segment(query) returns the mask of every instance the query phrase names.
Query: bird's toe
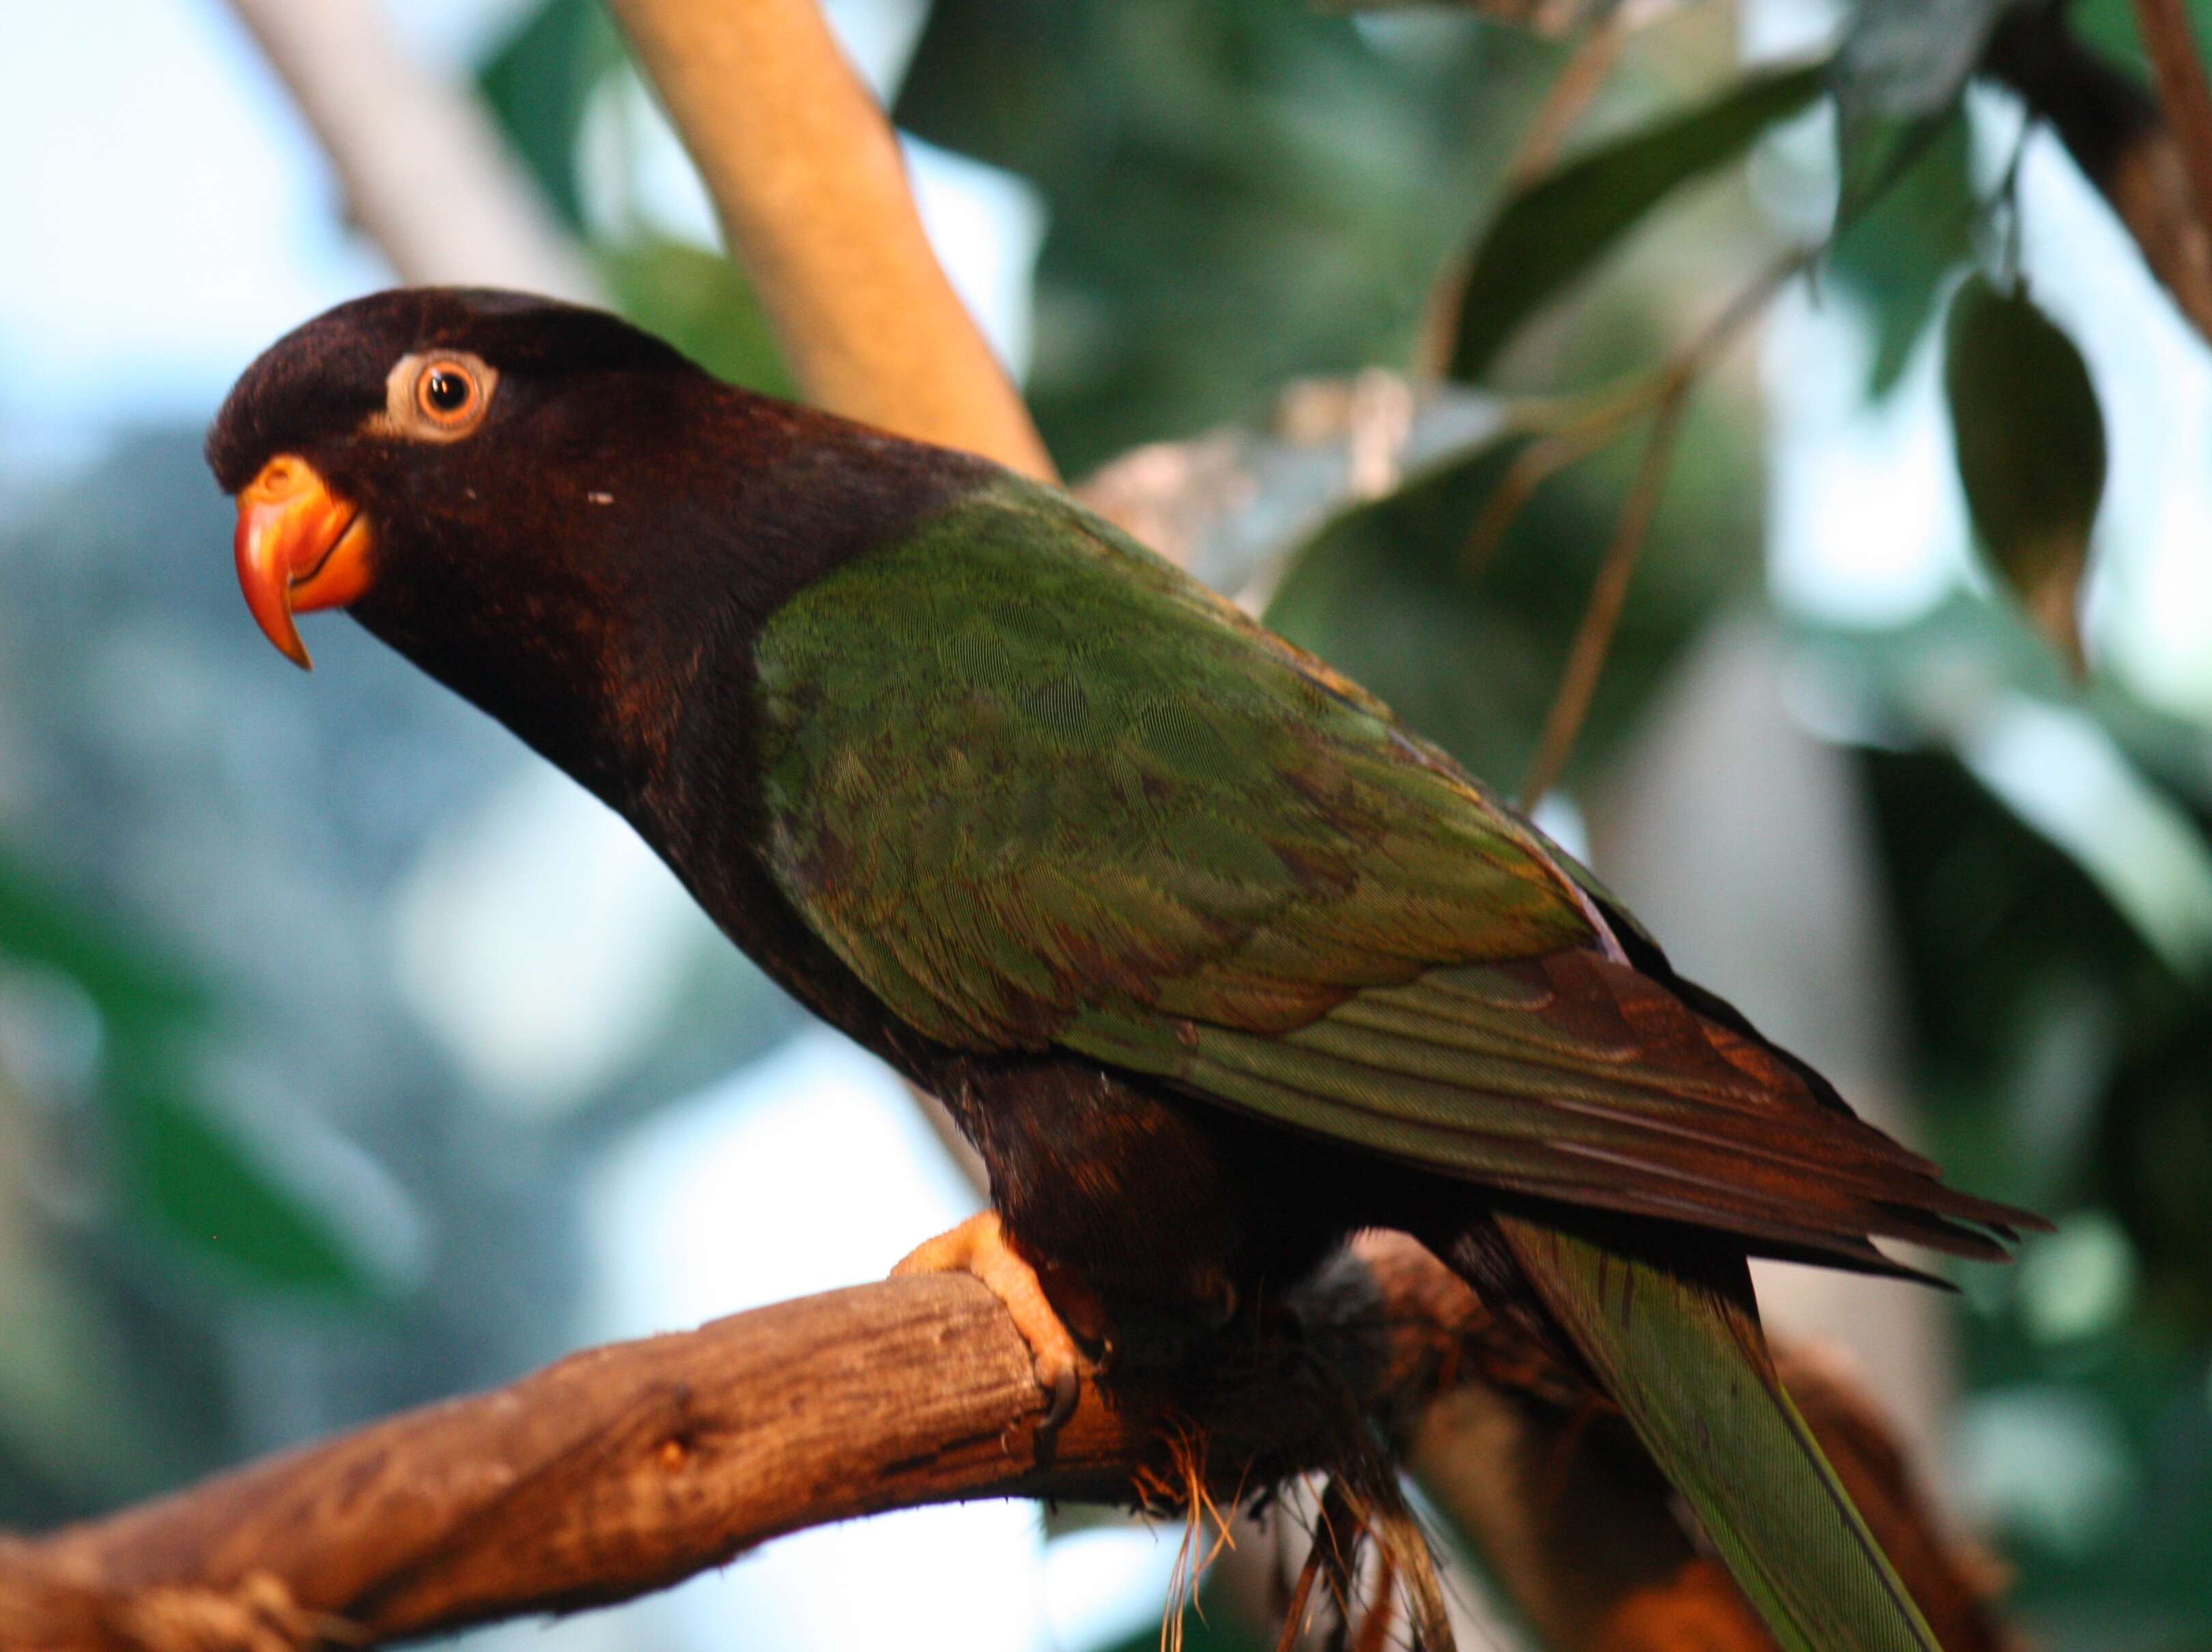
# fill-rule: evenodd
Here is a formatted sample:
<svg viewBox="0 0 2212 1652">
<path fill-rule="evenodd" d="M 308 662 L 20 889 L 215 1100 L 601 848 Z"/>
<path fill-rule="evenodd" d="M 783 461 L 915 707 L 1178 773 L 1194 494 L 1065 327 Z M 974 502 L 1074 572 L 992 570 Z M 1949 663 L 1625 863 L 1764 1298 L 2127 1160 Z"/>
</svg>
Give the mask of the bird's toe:
<svg viewBox="0 0 2212 1652">
<path fill-rule="evenodd" d="M 1072 1416 L 1079 1399 L 1082 1372 L 1087 1364 L 1074 1338 L 1050 1300 L 1035 1267 L 1012 1248 L 997 1213 L 986 1212 L 925 1242 L 893 1266 L 892 1278 L 943 1272 L 963 1272 L 981 1280 L 1004 1304 L 1030 1351 L 1036 1381 L 1049 1400 L 1044 1429 L 1054 1430 Z"/>
</svg>

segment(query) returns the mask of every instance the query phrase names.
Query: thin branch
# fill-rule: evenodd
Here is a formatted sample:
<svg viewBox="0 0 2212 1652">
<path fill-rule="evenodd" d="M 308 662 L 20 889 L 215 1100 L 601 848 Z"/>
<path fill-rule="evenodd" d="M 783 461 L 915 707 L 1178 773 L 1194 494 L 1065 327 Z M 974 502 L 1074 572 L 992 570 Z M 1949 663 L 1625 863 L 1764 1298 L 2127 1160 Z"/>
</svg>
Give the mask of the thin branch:
<svg viewBox="0 0 2212 1652">
<path fill-rule="evenodd" d="M 1820 246 L 1793 250 L 1771 263 L 1739 292 L 1701 333 L 1661 367 L 1584 405 L 1558 429 L 1518 454 L 1472 528 L 1462 562 L 1470 577 L 1480 577 L 1514 521 L 1547 480 L 1607 444 L 1632 420 L 1650 410 L 1655 418 L 1638 476 L 1625 502 L 1577 631 L 1522 793 L 1522 807 L 1533 809 L 1563 773 L 1601 674 L 1627 588 L 1663 487 L 1680 414 L 1689 396 L 1716 360 L 1789 281 L 1812 266 L 1824 249 Z"/>
<path fill-rule="evenodd" d="M 1523 788 L 1520 806 L 1532 811 L 1560 777 L 1585 719 L 1615 632 L 1631 580 L 1662 492 L 1691 384 L 1686 380 L 1657 408 L 1637 478 L 1625 501 L 1613 539 L 1607 546 L 1571 651 L 1568 665 L 1545 723 L 1537 755 Z"/>
<path fill-rule="evenodd" d="M 232 0 L 234 9 L 255 39 L 322 146 L 344 190 L 348 216 L 377 244 L 403 282 L 507 286 L 586 301 L 598 297 L 597 284 L 584 258 L 542 205 L 484 110 L 473 99 L 425 70 L 400 49 L 376 0 Z"/>
<path fill-rule="evenodd" d="M 2212 225 L 2199 213 L 2182 146 L 2159 108 L 2136 80 L 2102 58 L 2072 36 L 2061 8 L 2026 6 L 2008 9 L 1993 33 L 1984 61 L 1985 70 L 2018 94 L 2033 114 L 2046 122 L 2137 244 L 2148 267 L 2199 333 L 2212 341 Z"/>
<path fill-rule="evenodd" d="M 893 129 L 832 38 L 816 0 L 748 0 L 706 5 L 693 0 L 612 0 L 612 9 L 708 186 L 732 251 L 754 279 L 790 365 L 811 398 L 828 409 L 905 435 L 983 453 L 1029 475 L 1052 480 L 1055 470 L 1020 398 L 945 276 L 923 232 Z"/>
<path fill-rule="evenodd" d="M 1757 319 L 1784 284 L 1813 266 L 1826 250 L 1826 243 L 1792 250 L 1776 259 L 1744 287 L 1700 333 L 1659 367 L 1583 400 L 1568 404 L 1553 430 L 1518 454 L 1478 517 L 1462 555 L 1462 568 L 1469 578 L 1480 578 L 1502 544 L 1504 535 L 1546 481 L 1605 446 L 1638 417 L 1677 402 L 1693 387 L 1751 320 Z"/>
<path fill-rule="evenodd" d="M 2150 57 L 2165 116 L 2177 142 L 2200 222 L 2212 228 L 2212 91 L 2208 91 L 2203 67 L 2198 58 L 2183 0 L 2136 0 L 2135 9 L 2140 29 Z"/>
<path fill-rule="evenodd" d="M 1545 480 L 1601 446 L 1646 407 L 1656 413 L 1639 478 L 1626 498 L 1577 633 L 1522 793 L 1522 806 L 1532 810 L 1562 774 L 1588 709 L 1617 624 L 1620 609 L 1662 490 L 1682 405 L 1695 386 L 1721 354 L 1790 280 L 1813 268 L 1839 234 L 1879 202 L 1927 149 L 1937 128 L 1930 124 L 1900 144 L 1861 192 L 1839 203 L 1835 227 L 1821 242 L 1786 252 L 1742 288 L 1705 329 L 1660 368 L 1605 394 L 1568 422 L 1551 440 L 1523 454 L 1473 528 L 1463 561 L 1476 574 L 1487 563 L 1512 520 Z"/>
<path fill-rule="evenodd" d="M 1550 170 L 1567 135 L 1578 124 L 1613 72 L 1632 23 L 1623 9 L 1616 8 L 1595 19 L 1553 82 L 1504 172 L 1506 192 L 1522 191 Z"/>
</svg>

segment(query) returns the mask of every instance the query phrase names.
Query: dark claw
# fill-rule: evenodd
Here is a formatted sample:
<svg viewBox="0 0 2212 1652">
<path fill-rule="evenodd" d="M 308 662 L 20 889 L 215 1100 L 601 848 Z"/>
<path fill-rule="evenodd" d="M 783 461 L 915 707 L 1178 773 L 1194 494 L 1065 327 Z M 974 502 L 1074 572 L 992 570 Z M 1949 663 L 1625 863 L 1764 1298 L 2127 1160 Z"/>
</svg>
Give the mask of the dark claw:
<svg viewBox="0 0 2212 1652">
<path fill-rule="evenodd" d="M 1080 1396 L 1080 1378 L 1078 1373 L 1071 1370 L 1060 1373 L 1050 1391 L 1050 1403 L 1047 1415 L 1041 1425 L 1041 1432 L 1048 1436 L 1055 1432 L 1070 1419 L 1076 1409 Z"/>
</svg>

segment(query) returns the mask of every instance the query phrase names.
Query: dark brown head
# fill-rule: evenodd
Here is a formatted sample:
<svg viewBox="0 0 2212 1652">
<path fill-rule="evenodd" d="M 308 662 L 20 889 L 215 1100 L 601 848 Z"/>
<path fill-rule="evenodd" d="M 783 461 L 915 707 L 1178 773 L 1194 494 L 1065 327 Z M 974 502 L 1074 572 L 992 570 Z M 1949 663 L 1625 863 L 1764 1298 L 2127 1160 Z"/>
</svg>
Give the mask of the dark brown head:
<svg viewBox="0 0 2212 1652">
<path fill-rule="evenodd" d="M 447 555 L 483 541 L 531 495 L 592 496 L 592 477 L 553 478 L 550 463 L 618 463 L 611 445 L 581 443 L 574 410 L 585 400 L 633 417 L 681 396 L 701 374 L 673 350 L 607 314 L 525 295 L 485 290 L 398 289 L 339 306 L 286 336 L 256 361 L 234 386 L 210 432 L 206 453 L 221 487 L 239 500 L 238 568 L 250 606 L 271 641 L 304 667 L 309 663 L 292 615 L 361 601 L 396 561 L 406 564 L 434 545 Z"/>
<path fill-rule="evenodd" d="M 603 313 L 520 295 L 488 290 L 419 288 L 382 293 L 336 307 L 277 342 L 242 375 L 213 424 L 206 453 L 221 486 L 238 499 L 237 570 L 252 614 L 275 645 L 306 666 L 295 615 L 338 606 L 611 800 L 627 771 L 652 755 L 716 635 L 742 629 L 932 489 L 913 481 L 947 469 L 948 457 L 722 386 L 660 342 Z"/>
</svg>

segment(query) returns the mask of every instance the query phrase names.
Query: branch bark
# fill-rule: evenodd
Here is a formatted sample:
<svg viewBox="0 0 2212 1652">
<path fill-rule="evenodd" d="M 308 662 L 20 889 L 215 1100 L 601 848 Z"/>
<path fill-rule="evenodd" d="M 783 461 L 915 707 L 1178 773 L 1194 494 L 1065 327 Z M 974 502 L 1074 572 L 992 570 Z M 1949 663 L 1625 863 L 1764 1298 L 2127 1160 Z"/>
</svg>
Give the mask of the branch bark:
<svg viewBox="0 0 2212 1652">
<path fill-rule="evenodd" d="M 1167 1388 L 1136 1377 L 1086 1390 L 1073 1418 L 1047 1442 L 1029 1351 L 996 1298 L 964 1275 L 906 1278 L 800 1299 L 670 1335 L 582 1352 L 505 1388 L 399 1416 L 111 1517 L 27 1541 L 0 1541 L 0 1625 L 9 1652 L 285 1652 L 368 1647 L 507 1618 L 607 1604 L 664 1588 L 775 1536 L 816 1524 L 932 1503 L 1015 1495 L 1177 1509 L 1231 1503 L 1310 1467 L 1341 1460 L 1345 1428 L 1372 1425 L 1413 1451 L 1432 1492 L 1495 1560 L 1528 1617 L 1558 1652 L 1663 1652 L 1695 1623 L 1718 1649 L 1771 1648 L 1733 1586 L 1679 1523 L 1668 1491 L 1617 1418 L 1409 1238 L 1375 1233 L 1294 1298 L 1287 1321 L 1259 1338 L 1243 1334 Z M 1863 1400 L 1818 1362 L 1784 1358 L 1790 1388 L 1950 1652 L 2002 1652 L 1989 1568 L 1945 1540 L 1888 1434 Z"/>
<path fill-rule="evenodd" d="M 233 0 L 233 5 L 320 143 L 345 192 L 347 215 L 382 250 L 403 282 L 501 285 L 588 302 L 599 297 L 598 284 L 583 257 L 547 212 L 481 106 L 415 64 L 394 41 L 376 0 Z"/>
<path fill-rule="evenodd" d="M 2208 92 L 2204 70 L 2197 56 L 2187 12 L 2180 0 L 2136 0 L 2135 9 L 2140 29 L 2150 57 L 2166 122 L 2174 136 L 2200 223 L 2212 226 L 2212 92 Z"/>
<path fill-rule="evenodd" d="M 816 0 L 745 0 L 745 3 L 704 5 L 688 0 L 612 0 L 612 9 L 708 185 L 732 249 L 754 278 L 793 370 L 812 399 L 829 410 L 911 437 L 982 453 L 1024 473 L 1049 480 L 1057 475 L 1027 410 L 939 266 L 921 226 L 892 126 L 837 47 Z"/>
<path fill-rule="evenodd" d="M 1455 1376 L 1501 1357 L 1501 1333 L 1469 1291 L 1408 1239 L 1377 1235 L 1299 1296 L 1293 1325 L 1208 1362 L 1203 1386 L 1117 1382 L 1110 1404 L 1089 1383 L 1075 1416 L 1047 1442 L 1036 1432 L 1043 1408 L 1027 1348 L 997 1299 L 964 1275 L 905 1278 L 803 1299 L 715 1321 L 700 1330 L 580 1352 L 507 1388 L 405 1414 L 113 1516 L 28 1541 L 0 1542 L 0 1640 L 13 1652 L 280 1652 L 323 1645 L 362 1647 L 514 1616 L 605 1604 L 665 1587 L 774 1536 L 816 1524 L 922 1503 L 1009 1495 L 1127 1503 L 1181 1502 L 1198 1481 L 1224 1503 L 1336 1455 L 1347 1402 L 1400 1432 Z"/>
</svg>

